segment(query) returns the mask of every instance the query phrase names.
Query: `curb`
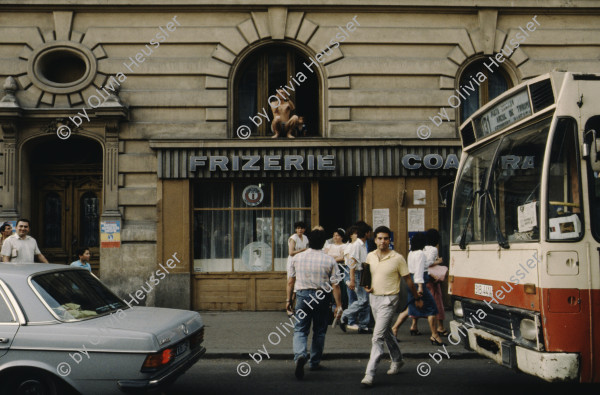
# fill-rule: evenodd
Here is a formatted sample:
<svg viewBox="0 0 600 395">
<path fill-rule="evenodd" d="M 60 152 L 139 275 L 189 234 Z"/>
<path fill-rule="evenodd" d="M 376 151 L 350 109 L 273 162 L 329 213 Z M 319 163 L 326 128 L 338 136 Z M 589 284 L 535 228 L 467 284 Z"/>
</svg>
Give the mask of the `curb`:
<svg viewBox="0 0 600 395">
<path fill-rule="evenodd" d="M 369 359 L 370 353 L 359 352 L 337 353 L 328 353 L 324 352 L 322 359 L 324 360 L 337 359 Z M 231 352 L 212 352 L 214 353 L 208 352 L 202 356 L 203 359 L 248 359 L 249 355 L 248 353 Z M 468 352 L 463 353 L 450 353 L 450 359 L 484 359 L 486 358 L 476 353 Z M 404 358 L 411 359 L 423 359 L 430 358 L 429 353 L 417 353 L 403 352 L 402 354 Z M 280 360 L 284 360 L 293 359 L 293 353 L 269 353 L 269 359 Z"/>
</svg>

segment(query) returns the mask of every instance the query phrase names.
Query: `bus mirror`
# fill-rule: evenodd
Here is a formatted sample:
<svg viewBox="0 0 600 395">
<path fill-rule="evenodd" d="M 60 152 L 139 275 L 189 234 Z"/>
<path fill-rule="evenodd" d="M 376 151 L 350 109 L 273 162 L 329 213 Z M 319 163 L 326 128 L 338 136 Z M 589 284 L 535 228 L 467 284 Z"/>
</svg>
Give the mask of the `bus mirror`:
<svg viewBox="0 0 600 395">
<path fill-rule="evenodd" d="M 584 143 L 583 150 L 583 157 L 588 159 L 592 168 L 594 172 L 600 172 L 600 137 L 595 130 L 590 130 L 585 134 L 592 134 L 591 142 Z"/>
</svg>

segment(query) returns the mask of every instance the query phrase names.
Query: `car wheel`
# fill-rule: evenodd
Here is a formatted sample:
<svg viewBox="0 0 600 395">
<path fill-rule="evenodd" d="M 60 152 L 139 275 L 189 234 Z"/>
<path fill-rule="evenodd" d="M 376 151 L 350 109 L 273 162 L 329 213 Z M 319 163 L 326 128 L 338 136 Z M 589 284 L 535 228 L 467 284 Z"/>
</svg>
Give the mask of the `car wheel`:
<svg viewBox="0 0 600 395">
<path fill-rule="evenodd" d="M 57 388 L 53 379 L 46 375 L 37 372 L 20 376 L 15 382 L 14 390 L 16 395 L 57 395 Z"/>
</svg>

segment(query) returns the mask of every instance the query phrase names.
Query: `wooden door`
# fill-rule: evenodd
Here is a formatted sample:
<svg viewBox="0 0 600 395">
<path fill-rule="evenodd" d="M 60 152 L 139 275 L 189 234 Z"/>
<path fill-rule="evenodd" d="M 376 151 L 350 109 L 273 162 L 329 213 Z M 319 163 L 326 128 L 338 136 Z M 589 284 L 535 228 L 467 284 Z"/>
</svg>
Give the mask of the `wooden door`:
<svg viewBox="0 0 600 395">
<path fill-rule="evenodd" d="M 99 268 L 100 222 L 102 187 L 102 175 L 94 166 L 80 168 L 77 172 L 52 166 L 37 173 L 36 188 L 35 227 L 31 232 L 37 240 L 41 251 L 51 263 L 57 263 L 68 264 L 78 259 L 76 253 L 77 247 L 89 247 L 92 255 L 90 262 L 95 273 Z"/>
</svg>

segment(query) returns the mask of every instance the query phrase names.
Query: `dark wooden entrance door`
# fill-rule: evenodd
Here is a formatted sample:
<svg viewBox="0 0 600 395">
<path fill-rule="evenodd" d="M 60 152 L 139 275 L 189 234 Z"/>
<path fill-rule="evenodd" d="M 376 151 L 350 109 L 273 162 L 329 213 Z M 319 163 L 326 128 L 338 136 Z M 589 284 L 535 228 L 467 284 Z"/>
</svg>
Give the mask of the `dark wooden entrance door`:
<svg viewBox="0 0 600 395">
<path fill-rule="evenodd" d="M 86 164 L 77 166 L 49 165 L 37 169 L 34 189 L 36 198 L 34 205 L 35 219 L 35 234 L 41 251 L 51 263 L 70 263 L 77 259 L 76 252 L 77 247 L 89 247 L 92 255 L 91 264 L 95 273 L 99 267 L 100 217 L 102 206 L 102 175 L 101 168 L 97 165 Z"/>
</svg>

